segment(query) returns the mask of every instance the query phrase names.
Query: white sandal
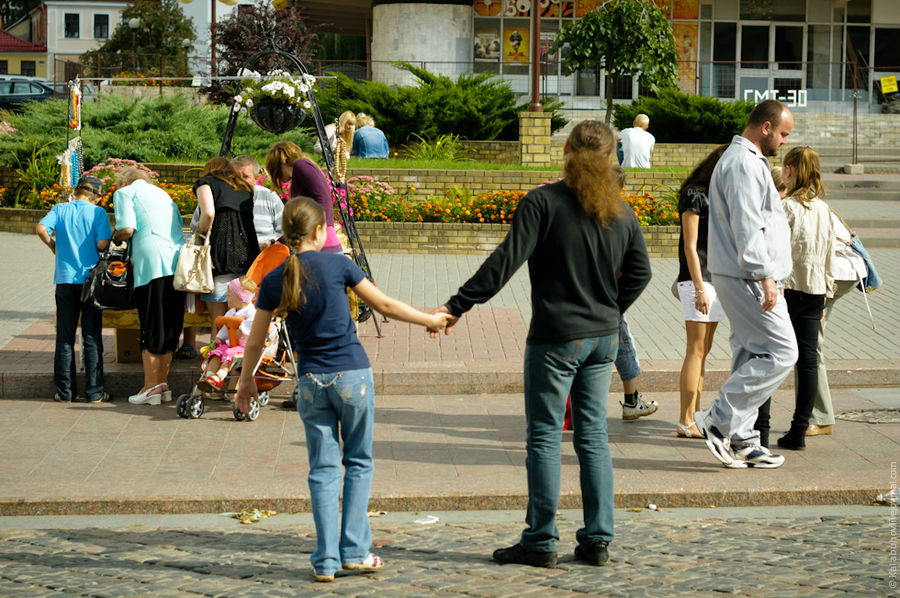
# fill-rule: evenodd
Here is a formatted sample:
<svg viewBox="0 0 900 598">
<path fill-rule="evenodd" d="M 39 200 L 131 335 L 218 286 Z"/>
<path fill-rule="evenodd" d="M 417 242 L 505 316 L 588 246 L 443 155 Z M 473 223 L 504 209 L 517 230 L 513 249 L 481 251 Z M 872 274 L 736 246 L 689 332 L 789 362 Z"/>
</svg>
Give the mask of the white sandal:
<svg viewBox="0 0 900 598">
<path fill-rule="evenodd" d="M 380 569 L 385 565 L 382 559 L 376 555 L 369 553 L 366 558 L 359 562 L 353 563 L 343 563 L 342 568 L 346 570 L 351 570 L 374 571 Z"/>
<path fill-rule="evenodd" d="M 680 423 L 676 424 L 678 433 L 677 432 L 677 437 L 682 438 L 704 438 L 703 434 L 700 431 L 695 421 L 690 424 L 686 426 L 681 424 Z M 691 427 L 695 429 L 697 433 L 696 435 L 691 431 Z"/>
</svg>

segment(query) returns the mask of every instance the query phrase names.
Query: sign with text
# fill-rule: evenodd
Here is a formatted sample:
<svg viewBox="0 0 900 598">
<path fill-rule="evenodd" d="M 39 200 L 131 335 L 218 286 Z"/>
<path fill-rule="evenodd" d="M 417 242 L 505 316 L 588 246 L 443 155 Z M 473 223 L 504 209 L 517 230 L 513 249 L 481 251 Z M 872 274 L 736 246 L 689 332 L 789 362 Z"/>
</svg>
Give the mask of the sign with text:
<svg viewBox="0 0 900 598">
<path fill-rule="evenodd" d="M 898 91 L 898 87 L 897 80 L 896 76 L 888 76 L 880 78 L 882 91 L 883 94 L 892 93 Z"/>
<path fill-rule="evenodd" d="M 807 90 L 787 90 L 781 93 L 776 89 L 762 90 L 744 89 L 743 94 L 743 100 L 752 100 L 757 103 L 761 102 L 768 99 L 772 99 L 780 101 L 789 107 L 807 107 Z"/>
</svg>

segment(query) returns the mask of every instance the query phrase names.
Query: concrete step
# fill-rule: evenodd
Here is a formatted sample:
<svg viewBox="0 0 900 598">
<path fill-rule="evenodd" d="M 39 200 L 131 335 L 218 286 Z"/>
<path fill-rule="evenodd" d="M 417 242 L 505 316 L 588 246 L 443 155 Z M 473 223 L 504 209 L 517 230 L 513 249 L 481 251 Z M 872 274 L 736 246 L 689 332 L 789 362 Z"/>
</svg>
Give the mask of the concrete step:
<svg viewBox="0 0 900 598">
<path fill-rule="evenodd" d="M 900 228 L 868 228 L 854 227 L 854 230 L 864 244 L 867 249 L 878 248 L 900 248 Z"/>
<path fill-rule="evenodd" d="M 880 201 L 895 201 L 900 202 L 900 189 L 882 188 L 846 187 L 838 187 L 826 186 L 826 200 L 846 199 L 855 200 Z"/>
<path fill-rule="evenodd" d="M 380 364 L 372 363 L 376 395 L 434 395 L 519 393 L 523 391 L 521 362 L 479 362 L 475 366 L 442 362 L 394 363 Z M 832 387 L 900 386 L 900 373 L 895 362 L 848 360 L 831 360 L 829 364 L 829 381 Z M 52 397 L 54 393 L 52 371 L 7 372 L 3 375 L 0 398 Z M 680 358 L 671 360 L 642 360 L 641 388 L 656 391 L 678 391 L 681 362 Z M 143 384 L 143 375 L 140 364 L 121 364 L 113 363 L 104 368 L 105 387 L 115 401 L 127 401 L 127 397 Z M 198 377 L 198 360 L 193 367 L 175 361 L 169 376 L 169 383 L 175 398 L 184 393 L 190 393 Z M 729 376 L 730 362 L 725 360 L 712 360 L 707 363 L 705 383 L 709 388 L 719 388 Z M 270 393 L 274 401 L 289 397 L 294 387 L 293 380 L 287 380 Z M 622 392 L 621 381 L 614 375 L 610 392 Z M 782 388 L 793 388 L 793 379 L 791 375 Z M 79 388 L 84 388 L 83 374 L 79 374 Z M 867 235 L 864 241 L 867 247 L 874 246 Z M 871 241 L 880 242 L 876 236 Z"/>
</svg>

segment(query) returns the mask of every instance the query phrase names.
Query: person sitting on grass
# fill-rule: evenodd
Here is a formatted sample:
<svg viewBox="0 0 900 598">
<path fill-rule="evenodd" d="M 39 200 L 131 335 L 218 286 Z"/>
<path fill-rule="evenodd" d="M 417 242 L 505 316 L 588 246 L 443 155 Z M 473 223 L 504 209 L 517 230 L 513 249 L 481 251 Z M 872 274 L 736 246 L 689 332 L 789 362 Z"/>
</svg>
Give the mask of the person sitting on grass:
<svg viewBox="0 0 900 598">
<path fill-rule="evenodd" d="M 212 393 L 222 391 L 224 380 L 235 358 L 243 356 L 246 343 L 256 311 L 253 298 L 258 286 L 254 281 L 244 275 L 231 281 L 228 286 L 227 293 L 227 304 L 229 308 L 224 317 L 244 318 L 237 330 L 239 337 L 233 345 L 230 341 L 230 332 L 227 326 L 221 327 L 214 341 L 215 346 L 208 354 L 204 369 L 204 373 L 197 385 L 199 390 Z"/>
</svg>

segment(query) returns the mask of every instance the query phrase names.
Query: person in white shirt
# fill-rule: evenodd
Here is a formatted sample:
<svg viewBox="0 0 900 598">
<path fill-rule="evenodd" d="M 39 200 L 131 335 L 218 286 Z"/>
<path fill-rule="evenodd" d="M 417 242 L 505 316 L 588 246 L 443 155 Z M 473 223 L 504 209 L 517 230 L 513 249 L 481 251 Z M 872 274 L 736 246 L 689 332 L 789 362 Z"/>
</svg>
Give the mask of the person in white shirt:
<svg viewBox="0 0 900 598">
<path fill-rule="evenodd" d="M 649 116 L 640 113 L 633 121 L 633 127 L 624 130 L 619 133 L 619 138 L 622 143 L 623 160 L 621 165 L 626 168 L 651 168 L 650 160 L 655 141 L 655 137 L 647 131 L 649 127 Z"/>
</svg>

